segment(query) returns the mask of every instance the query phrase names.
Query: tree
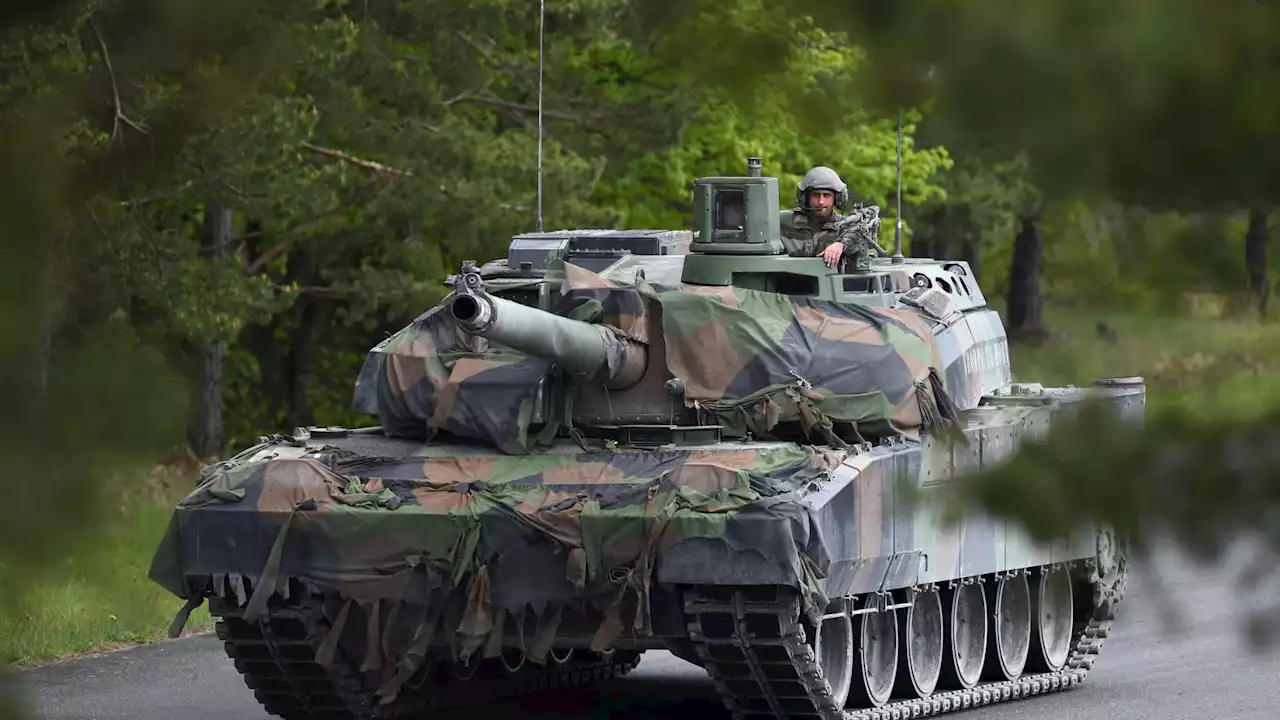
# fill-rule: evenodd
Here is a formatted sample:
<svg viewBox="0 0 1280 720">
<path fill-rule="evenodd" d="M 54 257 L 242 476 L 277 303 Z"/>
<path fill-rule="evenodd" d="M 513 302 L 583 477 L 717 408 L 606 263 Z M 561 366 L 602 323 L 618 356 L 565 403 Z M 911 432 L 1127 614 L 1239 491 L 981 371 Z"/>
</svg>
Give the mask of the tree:
<svg viewBox="0 0 1280 720">
<path fill-rule="evenodd" d="M 1254 309 L 1262 315 L 1266 316 L 1270 292 L 1267 255 L 1269 238 L 1268 219 L 1270 215 L 1270 209 L 1255 205 L 1248 209 L 1248 227 L 1245 238 L 1245 266 L 1248 296 Z"/>
<path fill-rule="evenodd" d="M 105 286 L 121 264 L 115 252 L 140 248 L 112 244 L 117 238 L 96 232 L 97 210 L 109 207 L 121 214 L 117 199 L 178 166 L 182 141 L 221 119 L 238 95 L 252 92 L 255 82 L 288 47 L 279 34 L 262 32 L 298 8 L 284 2 L 268 6 L 232 0 L 215 4 L 148 2 L 116 3 L 48 2 L 7 4 L 0 12 L 0 47 L 7 70 L 0 85 L 0 207 L 7 219 L 0 270 L 0 318 L 6 342 L 0 357 L 0 382 L 6 402 L 0 417 L 0 444 L 9 472 L 38 484 L 40 492 L 17 494 L 7 506 L 8 518 L 0 529 L 3 584 L 10 589 L 27 587 L 95 527 L 103 492 L 117 472 L 181 439 L 181 387 L 160 357 L 121 322 Z M 169 91 L 144 123 L 121 91 L 121 79 L 138 67 L 150 67 L 153 78 L 168 80 Z M 21 592 L 5 592 L 0 612 L 8 616 L 22 600 Z M 13 717 L 13 706 L 0 699 L 0 714 Z"/>
<path fill-rule="evenodd" d="M 979 150 L 961 149 L 956 163 L 941 176 L 939 183 L 944 195 L 918 205 L 915 211 L 915 233 L 911 245 L 912 255 L 919 257 L 957 257 L 966 259 L 990 296 L 1014 284 L 1012 277 L 1005 279 L 984 272 L 981 261 L 984 254 L 1008 244 L 1006 240 L 1018 231 L 1020 215 L 1036 210 L 1040 200 L 1035 188 L 1027 181 L 1028 171 L 1024 157 L 1016 156 L 1011 160 L 997 160 Z M 926 120 L 922 140 L 928 141 L 928 124 Z"/>
<path fill-rule="evenodd" d="M 830 93 L 864 61 L 859 49 L 805 22 L 794 22 L 789 34 L 797 39 L 793 54 L 784 65 L 757 79 L 760 84 L 744 100 L 733 87 L 701 84 L 702 67 L 686 66 L 668 82 L 685 100 L 679 144 L 644 153 L 604 176 L 598 196 L 601 205 L 624 208 L 624 222 L 632 227 L 686 227 L 690 224 L 692 182 L 694 177 L 745 171 L 746 156 L 761 156 L 768 174 L 779 177 L 782 206 L 789 206 L 799 179 L 815 165 L 832 165 L 860 201 L 881 206 L 882 244 L 892 238 L 892 200 L 896 185 L 896 116 L 873 116 L 854 97 Z M 913 136 L 921 113 L 909 111 L 904 118 L 903 167 L 904 203 L 920 203 L 945 196 L 936 179 L 952 165 L 951 157 L 943 147 L 916 149 Z M 652 65 L 652 58 L 635 62 Z"/>
</svg>

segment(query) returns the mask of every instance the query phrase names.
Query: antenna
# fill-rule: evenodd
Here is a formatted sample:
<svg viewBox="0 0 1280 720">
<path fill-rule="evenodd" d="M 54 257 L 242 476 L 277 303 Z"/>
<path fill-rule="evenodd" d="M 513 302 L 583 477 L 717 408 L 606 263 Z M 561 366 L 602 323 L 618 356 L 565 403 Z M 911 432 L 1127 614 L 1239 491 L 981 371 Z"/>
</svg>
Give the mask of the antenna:
<svg viewBox="0 0 1280 720">
<path fill-rule="evenodd" d="M 542 216 L 543 193 L 542 188 L 543 164 L 543 43 L 545 8 L 545 0 L 540 0 L 538 67 L 538 101 L 537 124 L 538 131 L 537 148 L 537 192 L 536 231 L 541 233 L 543 229 Z"/>
<path fill-rule="evenodd" d="M 895 220 L 894 253 L 892 257 L 892 263 L 903 263 L 905 259 L 902 252 L 902 210 L 901 199 L 902 177 L 902 111 L 899 107 L 898 114 L 897 143 L 897 190 Z"/>
</svg>

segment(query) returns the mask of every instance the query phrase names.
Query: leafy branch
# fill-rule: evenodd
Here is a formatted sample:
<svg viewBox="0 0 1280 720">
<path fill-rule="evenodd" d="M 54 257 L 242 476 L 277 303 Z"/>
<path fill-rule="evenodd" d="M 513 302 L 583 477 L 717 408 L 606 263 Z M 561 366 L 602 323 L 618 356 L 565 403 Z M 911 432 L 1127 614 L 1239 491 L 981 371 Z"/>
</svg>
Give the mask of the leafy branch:
<svg viewBox="0 0 1280 720">
<path fill-rule="evenodd" d="M 457 99 L 458 102 L 470 102 L 475 104 L 488 106 L 506 110 L 523 115 L 529 113 L 537 113 L 537 107 L 525 104 L 507 101 L 496 97 L 470 96 Z M 591 130 L 596 129 L 592 118 L 584 118 L 574 114 L 544 108 L 542 112 L 544 117 L 563 120 L 577 124 Z"/>
<path fill-rule="evenodd" d="M 307 141 L 303 141 L 300 146 L 312 152 L 344 161 L 381 173 L 406 177 L 411 177 L 412 173 L 408 171 L 386 165 L 378 162 L 357 157 L 336 149 L 316 145 Z"/>
<path fill-rule="evenodd" d="M 265 266 L 283 253 L 300 234 L 312 228 L 321 222 L 345 210 L 355 207 L 363 207 L 380 197 L 385 190 L 385 185 L 369 196 L 362 198 L 355 204 L 340 202 L 307 218 L 298 224 L 284 230 L 275 232 L 265 230 L 242 234 L 230 242 L 236 243 L 273 234 L 280 234 L 283 238 L 248 264 L 245 270 L 245 276 L 252 276 L 260 273 Z"/>
</svg>

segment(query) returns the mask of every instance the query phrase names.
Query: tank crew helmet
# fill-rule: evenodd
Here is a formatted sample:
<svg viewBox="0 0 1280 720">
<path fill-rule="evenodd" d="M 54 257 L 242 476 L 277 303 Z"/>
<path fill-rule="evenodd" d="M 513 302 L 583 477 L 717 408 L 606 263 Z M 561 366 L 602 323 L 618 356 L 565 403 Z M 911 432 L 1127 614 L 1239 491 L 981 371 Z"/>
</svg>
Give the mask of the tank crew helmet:
<svg viewBox="0 0 1280 720">
<path fill-rule="evenodd" d="M 797 206 L 809 210 L 809 191 L 817 189 L 831 190 L 835 194 L 834 203 L 835 210 L 843 211 L 848 203 L 849 193 L 846 185 L 835 171 L 828 167 L 822 166 L 817 166 L 808 171 L 798 184 L 796 199 Z"/>
</svg>

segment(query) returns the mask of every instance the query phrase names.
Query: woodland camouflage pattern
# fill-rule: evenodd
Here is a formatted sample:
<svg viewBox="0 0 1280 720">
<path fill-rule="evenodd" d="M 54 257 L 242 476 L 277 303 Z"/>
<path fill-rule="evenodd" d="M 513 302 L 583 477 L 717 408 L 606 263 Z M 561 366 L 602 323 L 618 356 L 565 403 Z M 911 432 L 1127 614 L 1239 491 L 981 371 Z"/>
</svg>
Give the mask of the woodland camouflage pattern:
<svg viewBox="0 0 1280 720">
<path fill-rule="evenodd" d="M 529 451 L 528 420 L 537 382 L 548 374 L 552 362 L 515 352 L 492 350 L 482 355 L 467 351 L 445 306 L 436 306 L 375 348 L 365 362 L 356 385 L 353 410 L 378 415 L 385 432 L 391 436 L 429 439 L 440 431 L 489 443 L 511 455 Z"/>
<path fill-rule="evenodd" d="M 646 283 L 620 284 L 571 264 L 556 261 L 547 277 L 561 281 L 561 315 L 607 326 L 619 335 L 648 345 L 651 315 L 660 311 L 668 371 L 685 383 L 685 403 L 707 411 L 733 435 L 764 435 L 780 421 L 798 419 L 833 445 L 863 441 L 861 430 L 876 435 L 897 434 L 914 439 L 951 412 L 936 368 L 942 366 L 939 348 L 927 321 L 911 310 L 870 308 L 732 287 L 668 287 Z M 407 437 L 429 437 L 440 430 L 490 443 L 509 453 L 524 453 L 547 444 L 557 428 L 553 422 L 537 437 L 530 437 L 528 423 L 537 382 L 549 373 L 551 362 L 510 351 L 476 356 L 465 351 L 460 334 L 441 304 L 372 350 L 356 385 L 354 410 L 378 415 L 387 433 Z M 562 408 L 562 423 L 571 411 Z"/>
<path fill-rule="evenodd" d="M 868 252 L 874 257 L 883 253 L 877 240 L 880 226 L 878 205 L 856 205 L 849 213 L 843 215 L 834 211 L 826 221 L 817 224 L 803 208 L 797 207 L 791 210 L 789 227 L 782 232 L 781 239 L 789 255 L 811 257 L 816 256 L 832 242 L 844 243 L 844 255 L 850 257 L 859 252 Z"/>
<path fill-rule="evenodd" d="M 806 209 L 797 207 L 792 210 L 790 227 L 785 228 L 781 235 L 781 239 L 789 255 L 807 257 L 817 256 L 826 246 L 841 239 L 836 223 L 842 219 L 841 215 L 833 210 L 827 221 L 817 222 L 810 218 Z M 852 249 L 846 246 L 846 251 Z"/>
<path fill-rule="evenodd" d="M 845 456 L 840 452 L 791 444 L 745 449 L 547 453 L 531 457 L 501 456 L 377 459 L 331 449 L 293 447 L 282 441 L 266 461 L 222 463 L 178 506 L 151 571 L 151 578 L 180 597 L 188 597 L 183 575 L 209 574 L 248 601 L 246 620 L 264 611 L 270 592 L 287 592 L 287 577 L 358 604 L 377 622 L 379 601 L 398 601 L 399 626 L 413 629 L 409 633 L 372 632 L 385 638 L 371 664 L 398 663 L 407 678 L 416 668 L 433 634 L 459 635 L 462 655 L 501 639 L 491 630 L 510 614 L 529 622 L 530 658 L 543 658 L 565 603 L 587 602 L 605 616 L 595 641 L 604 648 L 623 630 L 618 608 L 627 593 L 636 593 L 642 609 L 657 557 L 688 539 L 719 539 L 739 551 L 789 565 L 792 586 L 816 593 L 814 579 L 827 571 L 827 550 L 806 508 L 795 501 L 796 492 L 824 478 Z M 643 633 L 647 621 L 641 612 L 633 628 Z M 258 590 L 245 598 L 245 581 Z"/>
<path fill-rule="evenodd" d="M 190 597 L 183 576 L 212 575 L 215 590 L 247 599 L 246 620 L 264 611 L 270 593 L 288 593 L 287 578 L 361 606 L 376 638 L 365 667 L 397 669 L 383 689 L 388 696 L 417 668 L 433 639 L 457 639 L 456 653 L 498 653 L 504 617 L 520 617 L 535 640 L 528 656 L 539 661 L 547 650 L 564 610 L 585 603 L 603 616 L 592 645 L 605 649 L 625 628 L 619 606 L 628 595 L 638 604 L 627 632 L 647 633 L 647 597 L 662 557 L 685 543 L 716 543 L 736 557 L 751 557 L 763 573 L 801 591 L 811 612 L 827 603 L 818 579 L 826 576 L 832 557 L 813 510 L 799 498 L 831 477 L 863 430 L 916 438 L 920 430 L 953 415 L 941 387 L 939 350 L 926 321 L 909 310 L 870 309 L 736 288 L 682 288 L 618 284 L 577 266 L 558 263 L 551 271 L 565 293 L 558 314 L 608 326 L 623 336 L 647 344 L 659 311 L 668 369 L 685 383 L 685 404 L 701 408 L 734 432 L 765 438 L 780 421 L 798 419 L 831 446 L 769 442 L 655 450 L 581 451 L 546 432 L 530 435 L 530 414 L 537 381 L 552 370 L 549 362 L 511 351 L 481 356 L 467 351 L 442 303 L 372 350 L 357 385 L 355 409 L 378 413 L 387 433 L 420 438 L 441 431 L 486 443 L 481 449 L 451 446 L 408 457 L 386 458 L 278 438 L 209 469 L 201 485 L 177 506 L 150 576 L 179 597 Z M 572 408 L 563 408 L 552 428 L 571 419 Z M 483 454 L 494 445 L 506 454 Z"/>
<path fill-rule="evenodd" d="M 149 574 L 186 603 L 169 630 L 176 637 L 190 612 L 207 598 L 226 652 L 265 711 L 286 718 L 396 720 L 553 688 L 578 687 L 630 672 L 645 651 L 662 648 L 705 669 L 730 714 L 853 720 L 919 717 L 1062 689 L 1082 680 L 1109 631 L 1128 571 L 1123 548 L 1111 531 L 1093 525 L 1051 542 L 1036 541 L 1006 519 L 952 505 L 965 478 L 996 465 L 1098 396 L 1123 415 L 1142 418 L 1146 393 L 1143 378 L 1096 379 L 1093 389 L 1012 383 L 1005 329 L 964 261 L 918 259 L 872 262 L 880 225 L 877 206 L 856 206 L 812 233 L 804 214 L 779 212 L 776 184 L 751 157 L 747 176 L 702 178 L 695 183 L 693 231 L 681 252 L 653 243 L 654 234 L 541 233 L 513 240 L 508 257 L 479 267 L 469 261 L 446 282 L 455 292 L 369 352 L 356 383 L 352 409 L 379 417 L 377 428 L 307 428 L 261 439 L 258 445 L 202 471 L 199 486 L 176 507 Z M 828 234 L 851 255 L 839 271 L 814 258 Z M 795 237 L 777 242 L 788 216 L 810 238 L 799 259 Z M 976 633 L 946 634 L 957 614 L 982 619 Z M 926 676 L 947 653 L 957 674 L 948 684 Z M 1017 637 L 1030 638 L 1040 661 L 1017 659 Z M 893 649 L 902 622 L 911 626 L 901 653 Z M 893 677 L 904 666 L 910 689 Z M 895 687 L 914 696 L 890 701 Z M 605 274 L 570 263 L 575 256 Z"/>
</svg>

